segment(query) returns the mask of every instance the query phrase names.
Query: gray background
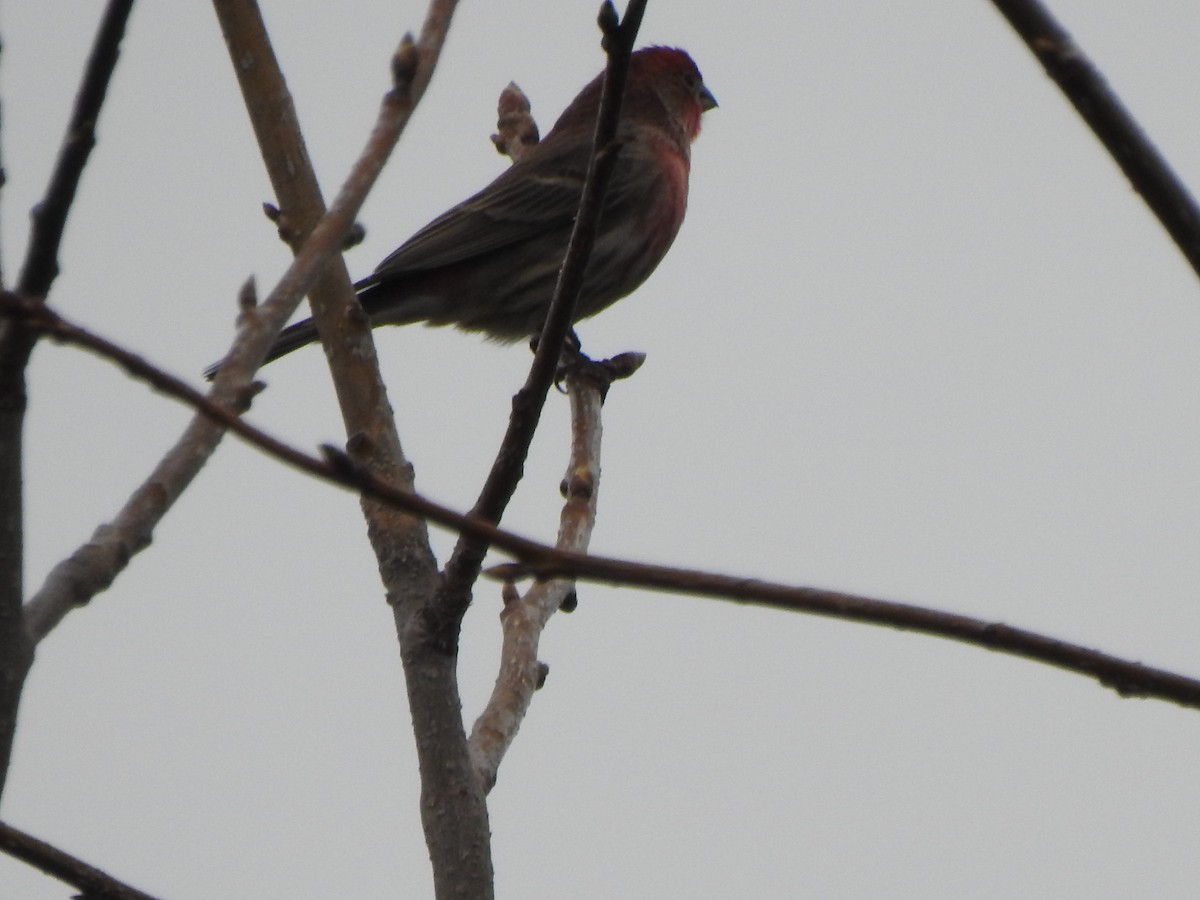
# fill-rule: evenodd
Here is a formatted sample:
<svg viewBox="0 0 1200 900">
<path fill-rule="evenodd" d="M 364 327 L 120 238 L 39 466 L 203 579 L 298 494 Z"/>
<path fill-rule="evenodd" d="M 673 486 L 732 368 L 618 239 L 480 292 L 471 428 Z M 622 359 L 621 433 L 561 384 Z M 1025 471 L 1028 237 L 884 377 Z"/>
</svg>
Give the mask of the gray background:
<svg viewBox="0 0 1200 900">
<path fill-rule="evenodd" d="M 989 3 L 654 3 L 641 39 L 687 47 L 720 101 L 695 148 L 690 213 L 673 253 L 639 294 L 580 329 L 592 354 L 645 350 L 646 368 L 609 397 L 596 552 L 879 595 L 1008 622 L 1197 676 L 1200 567 L 1200 298 L 1196 278 L 1101 148 Z M 500 897 L 1054 897 L 1194 897 L 1200 869 L 1200 715 L 1157 702 L 1125 701 L 1079 677 L 935 639 L 701 600 L 584 586 L 578 613 L 552 621 L 541 653 L 552 669 L 490 796 Z M 394 635 L 355 501 L 229 440 L 128 573 L 44 641 L 28 684 L 3 817 L 150 891 L 174 898 L 430 896 L 430 872 L 417 814 L 418 784 Z M 266 291 L 289 261 L 258 205 L 271 197 L 212 11 L 206 3 L 139 3 L 63 249 L 55 306 L 194 381 L 230 340 L 238 285 L 252 273 Z M 417 227 L 503 170 L 489 142 L 497 93 L 512 78 L 526 88 L 543 129 L 601 65 L 592 1 L 463 4 L 427 98 L 362 216 L 369 237 L 348 259 L 360 276 Z M 81 352 L 43 344 L 31 369 L 28 588 L 111 515 L 180 430 L 189 413 Z M 422 491 L 457 508 L 468 506 L 488 465 L 529 353 L 451 332 L 409 327 L 377 334 L 399 424 Z M 359 151 L 386 84 L 388 56 L 403 31 L 421 25 L 422 3 L 266 2 L 264 9 L 328 195 Z M 11 282 L 23 251 L 28 210 L 44 187 L 101 4 L 46 0 L 3 8 L 3 259 Z M 1053 6 L 1186 180 L 1199 186 L 1200 5 L 1191 0 L 1055 0 Z M 342 436 L 319 350 L 271 366 L 252 421 L 307 448 Z M 530 536 L 553 536 L 567 446 L 566 402 L 554 395 L 507 525 Z M 461 669 L 468 721 L 486 698 L 497 666 L 499 589 L 483 585 L 465 625 Z M 0 858 L 0 895 L 61 899 L 69 889 Z M 453 537 L 434 535 L 442 560 Z"/>
</svg>

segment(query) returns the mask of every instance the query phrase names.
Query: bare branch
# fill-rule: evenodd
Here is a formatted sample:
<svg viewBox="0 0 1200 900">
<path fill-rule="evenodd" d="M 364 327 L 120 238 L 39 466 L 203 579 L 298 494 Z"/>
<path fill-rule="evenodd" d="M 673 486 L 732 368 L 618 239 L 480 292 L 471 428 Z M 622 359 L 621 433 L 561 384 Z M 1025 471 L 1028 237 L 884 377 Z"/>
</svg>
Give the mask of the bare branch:
<svg viewBox="0 0 1200 900">
<path fill-rule="evenodd" d="M 37 868 L 47 874 L 82 891 L 82 896 L 88 900 L 155 900 L 152 896 L 123 883 L 85 862 L 55 847 L 5 823 L 0 823 L 0 850 Z"/>
<path fill-rule="evenodd" d="M 33 212 L 31 238 L 17 287 L 17 292 L 30 296 L 45 297 L 59 270 L 57 256 L 67 217 L 83 171 L 95 143 L 95 127 L 119 54 L 119 49 L 134 0 L 110 0 L 100 24 L 53 173 L 45 196 Z"/>
<path fill-rule="evenodd" d="M 527 380 L 514 398 L 508 427 L 492 467 L 470 515 L 498 523 L 523 474 L 523 468 L 572 319 L 572 314 L 596 235 L 605 191 L 616 160 L 615 139 L 630 57 L 647 0 L 630 0 L 624 20 L 618 25 L 611 0 L 601 7 L 600 24 L 604 34 L 603 44 L 608 57 L 592 151 L 579 208 L 555 291 Z M 436 608 L 431 611 L 437 629 L 455 632 L 470 601 L 470 593 L 488 546 L 475 536 L 461 535 L 444 570 L 443 588 Z"/>
<path fill-rule="evenodd" d="M 26 628 L 22 610 L 24 568 L 23 427 L 27 402 L 25 372 L 36 336 L 14 318 L 0 324 L 0 794 L 6 781 L 21 691 L 33 657 L 33 643 Z M 57 256 L 67 216 L 95 140 L 95 126 L 118 56 L 118 51 L 133 0 L 110 0 L 98 29 L 59 154 L 44 197 L 34 211 L 30 240 L 19 281 L 20 289 L 29 296 L 44 298 L 58 272 Z"/>
<path fill-rule="evenodd" d="M 364 495 L 363 510 L 385 588 L 393 608 L 420 765 L 422 790 L 421 813 L 434 871 L 435 890 L 438 897 L 490 897 L 493 891 L 489 828 L 485 798 L 470 763 L 457 686 L 455 642 L 447 646 L 443 633 L 431 638 L 422 611 L 430 606 L 438 580 L 425 522 L 400 509 Z M 380 374 L 369 324 L 354 295 L 341 260 L 310 294 L 314 320 L 325 349 L 348 436 L 347 448 L 355 463 L 384 483 L 412 490 L 412 470 L 405 459 Z M 456 4 L 450 0 L 432 0 L 419 40 L 406 39 L 394 59 L 393 116 L 373 134 L 372 181 L 429 81 Z M 236 70 L 249 53 L 258 66 L 278 68 L 252 1 L 215 0 Z M 242 81 L 252 119 L 267 118 L 256 130 L 268 170 L 287 165 L 272 143 L 277 126 L 294 132 L 279 139 L 285 145 L 302 146 L 293 109 L 271 110 L 275 93 L 259 93 Z M 322 203 L 314 177 L 295 182 L 273 174 L 282 213 L 290 228 L 303 235 Z M 226 10 L 238 11 L 236 23 Z M 281 74 L 270 79 L 283 85 Z"/>
<path fill-rule="evenodd" d="M 1200 710 L 1200 681 L 1011 626 L 911 605 L 821 589 L 774 584 L 754 579 L 605 558 L 563 551 L 531 540 L 384 483 L 339 450 L 325 447 L 326 460 L 314 458 L 261 432 L 174 377 L 154 368 L 139 358 L 55 316 L 39 304 L 12 300 L 14 295 L 0 294 L 0 306 L 33 316 L 53 337 L 85 346 L 120 363 L 130 372 L 225 424 L 252 445 L 298 469 L 345 488 L 357 491 L 453 530 L 471 534 L 524 562 L 496 567 L 486 574 L 507 582 L 531 575 L 540 579 L 564 577 L 752 603 L 786 611 L 812 614 L 934 635 L 1025 658 L 1097 679 L 1123 696 L 1161 699 Z M 628 355 L 609 361 L 615 377 L 637 366 L 638 356 Z"/>
<path fill-rule="evenodd" d="M 149 545 L 154 528 L 214 452 L 225 430 L 205 413 L 193 418 L 182 435 L 112 521 L 98 527 L 91 540 L 54 568 L 45 583 L 27 605 L 26 614 L 29 631 L 37 641 L 50 632 L 72 608 L 88 601 L 95 593 L 106 588 L 136 554 Z M 362 175 L 369 166 L 360 158 L 330 212 L 323 218 L 263 305 L 249 311 L 242 303 L 245 326 L 212 390 L 215 406 L 244 411 L 253 393 L 248 383 L 271 341 L 332 257 L 336 255 L 374 178 Z M 373 159 L 375 134 L 362 155 Z M 386 101 L 380 119 L 388 119 L 394 112 Z"/>
<path fill-rule="evenodd" d="M 500 615 L 503 632 L 500 669 L 490 700 L 476 721 L 469 741 L 472 757 L 481 782 L 489 791 L 494 784 L 500 763 L 516 735 L 536 692 L 544 680 L 545 670 L 537 657 L 540 636 L 549 620 L 574 591 L 574 580 L 564 578 L 536 581 L 523 596 L 508 598 Z M 600 474 L 601 412 L 608 383 L 586 374 L 584 367 L 574 365 L 563 379 L 571 401 L 573 438 L 570 459 L 562 487 L 567 500 L 561 513 L 559 533 L 555 547 L 559 550 L 586 554 L 595 521 Z"/>
<path fill-rule="evenodd" d="M 993 0 L 994 4 L 1017 32 L 1103 144 L 1182 252 L 1194 270 L 1200 275 L 1200 210 L 1186 187 L 1148 138 L 1090 60 L 1044 6 L 1036 0 Z"/>
<path fill-rule="evenodd" d="M 341 252 L 358 211 L 417 103 L 416 84 L 429 78 L 412 60 L 416 52 L 408 38 L 397 53 L 405 57 L 404 65 L 393 64 L 393 88 L 384 97 L 376 125 L 331 208 L 327 213 L 297 123 L 295 110 L 256 5 L 252 0 L 213 0 L 269 174 L 280 201 L 279 217 L 287 221 L 287 229 L 281 228 L 297 255 L 283 282 L 264 303 L 257 316 L 244 317 L 243 333 L 221 365 L 218 375 L 240 367 L 236 381 L 246 384 L 306 292 L 344 310 L 356 305 Z M 287 303 L 274 302 L 285 282 L 289 287 L 281 292 Z"/>
</svg>

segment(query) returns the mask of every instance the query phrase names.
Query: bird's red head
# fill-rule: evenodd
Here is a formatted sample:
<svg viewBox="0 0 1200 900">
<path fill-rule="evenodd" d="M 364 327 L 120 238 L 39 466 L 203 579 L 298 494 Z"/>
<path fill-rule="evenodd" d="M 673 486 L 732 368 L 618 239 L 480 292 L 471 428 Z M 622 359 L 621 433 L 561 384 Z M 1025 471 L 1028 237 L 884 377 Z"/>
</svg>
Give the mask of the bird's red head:
<svg viewBox="0 0 1200 900">
<path fill-rule="evenodd" d="M 679 134 L 679 139 L 685 144 L 695 139 L 700 130 L 700 118 L 703 112 L 716 107 L 716 100 L 706 87 L 695 63 L 685 51 L 672 47 L 652 46 L 634 52 L 631 57 L 622 110 L 622 119 L 655 123 Z M 581 91 L 559 118 L 552 131 L 593 128 L 597 113 L 604 77 L 603 72 Z"/>
<path fill-rule="evenodd" d="M 702 113 L 718 106 L 715 98 L 704 84 L 700 71 L 688 53 L 681 49 L 661 46 L 651 46 L 635 52 L 631 58 L 627 99 L 638 104 L 635 91 L 652 90 L 683 128 L 689 140 L 694 140 L 700 130 L 700 120 Z"/>
</svg>

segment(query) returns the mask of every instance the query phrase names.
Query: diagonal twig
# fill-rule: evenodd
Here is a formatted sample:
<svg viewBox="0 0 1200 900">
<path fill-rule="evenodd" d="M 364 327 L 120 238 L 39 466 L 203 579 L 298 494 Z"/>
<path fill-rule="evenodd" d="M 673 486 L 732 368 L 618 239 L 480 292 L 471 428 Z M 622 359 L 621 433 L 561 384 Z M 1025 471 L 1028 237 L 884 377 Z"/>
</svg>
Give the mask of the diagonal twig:
<svg viewBox="0 0 1200 900">
<path fill-rule="evenodd" d="M 297 252 L 326 214 L 325 204 L 309 159 L 293 104 L 256 3 L 251 0 L 213 0 L 269 178 L 280 207 L 281 232 Z M 379 376 L 370 330 L 358 309 L 345 264 L 340 254 L 331 254 L 308 293 L 318 328 L 335 373 L 334 381 L 348 434 L 366 434 L 374 445 L 385 446 L 399 458 L 399 443 Z M 418 40 L 407 37 L 393 60 L 395 87 L 384 101 L 391 114 L 380 119 L 363 154 L 343 190 L 364 191 L 377 178 L 429 82 L 447 31 L 454 4 L 439 0 L 431 4 Z"/>
<path fill-rule="evenodd" d="M 98 527 L 90 540 L 50 572 L 44 584 L 26 606 L 26 618 L 30 632 L 39 640 L 51 631 L 73 607 L 88 601 L 97 591 L 105 589 L 128 564 L 132 556 L 148 546 L 155 527 L 214 452 L 225 430 L 206 415 L 198 415 L 112 520 Z M 256 354 L 261 361 L 272 339 L 271 328 L 281 328 L 330 257 L 338 252 L 372 181 L 355 177 L 357 167 L 339 197 L 256 314 L 260 326 L 245 332 L 228 358 L 232 364 L 218 376 L 212 395 L 217 405 L 243 410 L 251 398 L 246 382 L 255 365 L 252 360 Z M 380 118 L 389 117 L 391 110 L 385 101 Z M 263 320 L 272 319 L 265 328 Z"/>
<path fill-rule="evenodd" d="M 123 883 L 97 868 L 47 843 L 5 823 L 0 822 L 0 850 L 37 868 L 47 874 L 82 891 L 82 896 L 88 900 L 156 900 L 152 896 Z"/>
<path fill-rule="evenodd" d="M 1044 6 L 1036 0 L 992 0 L 996 7 L 1017 32 L 1103 144 L 1176 244 L 1194 270 L 1200 275 L 1200 210 L 1187 188 L 1149 139 L 1088 57 Z"/>
<path fill-rule="evenodd" d="M 134 0 L 110 0 L 100 24 L 53 173 L 45 197 L 33 210 L 31 238 L 17 284 L 17 292 L 30 296 L 45 297 L 59 270 L 57 256 L 68 214 L 84 168 L 95 143 L 95 127 L 119 54 L 119 49 Z"/>
</svg>

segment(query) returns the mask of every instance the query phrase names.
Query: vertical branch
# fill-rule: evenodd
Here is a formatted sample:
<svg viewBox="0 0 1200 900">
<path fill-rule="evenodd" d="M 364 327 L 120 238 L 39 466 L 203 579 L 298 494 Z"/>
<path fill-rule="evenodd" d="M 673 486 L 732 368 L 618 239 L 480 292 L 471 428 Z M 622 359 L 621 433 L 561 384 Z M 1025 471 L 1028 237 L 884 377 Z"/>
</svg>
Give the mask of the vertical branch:
<svg viewBox="0 0 1200 900">
<path fill-rule="evenodd" d="M 615 138 L 630 57 L 647 0 L 630 0 L 624 19 L 619 22 L 611 0 L 606 0 L 599 17 L 607 61 L 592 153 L 575 222 L 535 357 L 525 384 L 513 399 L 513 410 L 497 457 L 470 515 L 498 523 L 523 474 L 523 468 L 567 334 L 597 230 L 606 187 L 616 160 Z M 487 542 L 462 534 L 445 569 L 444 586 L 436 608 L 431 611 L 436 629 L 444 633 L 443 641 L 452 641 L 470 600 L 470 593 L 488 548 Z"/>
<path fill-rule="evenodd" d="M 490 834 L 485 797 L 470 762 L 457 683 L 457 646 L 444 647 L 431 640 L 419 611 L 429 606 L 439 581 L 424 521 L 365 496 L 362 503 L 371 541 L 396 624 L 421 775 L 421 812 L 438 898 L 493 896 Z M 349 456 L 388 483 L 412 491 L 412 470 L 405 458 L 380 375 L 368 321 L 357 304 L 343 263 L 338 259 L 309 294 L 314 317 L 329 362 L 347 433 Z M 251 118 L 288 227 L 303 237 L 324 208 L 314 176 L 309 172 L 297 179 L 290 170 L 297 161 L 310 170 L 291 103 L 256 7 L 251 0 L 214 0 Z M 453 0 L 432 0 L 419 39 L 398 52 L 394 65 L 396 79 L 408 88 L 394 99 L 405 109 L 393 125 L 379 127 L 372 137 L 380 167 L 430 80 L 455 7 Z"/>
<path fill-rule="evenodd" d="M 22 610 L 23 586 L 23 425 L 27 403 L 25 371 L 36 335 L 13 317 L 0 322 L 0 794 L 6 780 L 21 690 L 33 657 L 33 642 L 27 631 Z M 132 0 L 110 0 L 97 32 L 64 139 L 45 196 L 34 212 L 29 246 L 17 286 L 19 293 L 44 298 L 58 272 L 57 258 L 66 219 L 95 139 L 95 125 L 117 61 L 120 44 L 132 6 Z"/>
<path fill-rule="evenodd" d="M 481 782 L 489 789 L 494 785 L 499 766 L 514 738 L 547 671 L 537 658 L 540 636 L 553 614 L 572 598 L 576 584 L 572 577 L 537 580 L 521 597 L 509 596 L 511 585 L 505 587 L 505 606 L 500 615 L 503 633 L 500 667 L 490 700 L 473 727 L 470 742 L 472 757 Z M 586 554 L 596 517 L 600 472 L 603 402 L 612 379 L 631 376 L 645 358 L 638 354 L 626 354 L 598 365 L 584 360 L 570 366 L 563 380 L 571 403 L 572 439 L 570 458 L 562 486 L 565 499 L 555 550 Z"/>
</svg>

